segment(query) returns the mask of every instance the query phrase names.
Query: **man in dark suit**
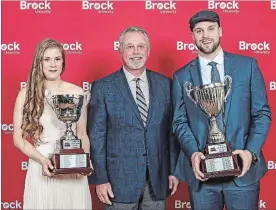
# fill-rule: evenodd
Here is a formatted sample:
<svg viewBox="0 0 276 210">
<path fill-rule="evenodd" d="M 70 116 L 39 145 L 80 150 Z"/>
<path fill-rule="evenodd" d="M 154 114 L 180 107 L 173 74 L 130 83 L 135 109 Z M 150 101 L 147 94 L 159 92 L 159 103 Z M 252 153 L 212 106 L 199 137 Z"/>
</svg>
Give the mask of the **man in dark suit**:
<svg viewBox="0 0 276 210">
<path fill-rule="evenodd" d="M 177 145 L 175 144 L 171 129 L 172 115 L 171 92 L 171 79 L 160 74 L 146 69 L 145 64 L 150 52 L 150 43 L 146 31 L 139 27 L 129 27 L 122 32 L 119 38 L 120 47 L 119 51 L 123 61 L 123 67 L 119 70 L 97 81 L 93 82 L 91 89 L 91 99 L 89 104 L 88 119 L 88 132 L 91 144 L 91 159 L 95 170 L 90 179 L 90 183 L 96 184 L 96 192 L 100 200 L 104 203 L 110 205 L 105 205 L 105 209 L 121 210 L 126 209 L 156 210 L 165 209 L 165 201 L 169 193 L 174 194 L 178 185 L 178 179 L 173 175 L 175 168 L 179 152 Z"/>
<path fill-rule="evenodd" d="M 262 147 L 265 142 L 270 125 L 271 119 L 271 114 L 267 99 L 265 84 L 261 72 L 255 59 L 250 57 L 233 54 L 223 51 L 220 45 L 220 38 L 222 35 L 222 31 L 218 14 L 212 11 L 206 10 L 199 12 L 192 16 L 189 22 L 193 39 L 198 49 L 198 57 L 193 60 L 189 63 L 175 72 L 173 82 L 173 107 L 174 111 L 173 128 L 174 133 L 180 144 L 182 151 L 180 154 L 175 174 L 188 183 L 192 209 L 216 210 L 217 209 L 222 210 L 226 205 L 226 209 L 240 209 L 249 210 L 258 209 L 258 204 L 260 184 L 260 179 L 266 174 L 267 169 L 262 151 Z M 219 116 L 218 123 L 226 138 L 229 143 L 233 153 L 238 155 L 242 161 L 242 171 L 240 175 L 235 177 L 226 177 L 207 180 L 200 169 L 200 163 L 205 157 L 202 152 L 205 147 L 208 134 L 209 126 L 208 118 L 204 115 L 203 111 L 190 100 L 184 87 L 185 82 L 190 82 L 194 86 L 198 86 L 218 82 L 224 82 L 224 75 L 229 75 L 232 79 L 232 89 L 225 104 L 224 111 Z"/>
</svg>

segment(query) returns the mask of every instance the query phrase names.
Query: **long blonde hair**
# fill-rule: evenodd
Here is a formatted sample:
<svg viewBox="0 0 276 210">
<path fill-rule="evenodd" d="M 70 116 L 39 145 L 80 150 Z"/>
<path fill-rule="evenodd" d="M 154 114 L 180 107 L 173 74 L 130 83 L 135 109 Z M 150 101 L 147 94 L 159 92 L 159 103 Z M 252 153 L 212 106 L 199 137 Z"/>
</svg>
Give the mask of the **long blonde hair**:
<svg viewBox="0 0 276 210">
<path fill-rule="evenodd" d="M 44 95 L 45 89 L 44 85 L 45 81 L 45 76 L 43 72 L 43 66 L 42 64 L 44 53 L 47 49 L 52 48 L 58 48 L 62 55 L 63 62 L 62 69 L 62 74 L 65 68 L 65 54 L 62 45 L 58 41 L 51 39 L 42 40 L 37 46 L 35 54 L 34 55 L 31 70 L 29 74 L 27 83 L 26 88 L 26 94 L 25 101 L 23 109 L 23 116 L 22 123 L 21 127 L 23 131 L 22 136 L 24 138 L 31 138 L 35 144 L 42 143 L 39 138 L 43 130 L 43 126 L 40 124 L 39 120 L 42 115 L 44 108 Z"/>
</svg>

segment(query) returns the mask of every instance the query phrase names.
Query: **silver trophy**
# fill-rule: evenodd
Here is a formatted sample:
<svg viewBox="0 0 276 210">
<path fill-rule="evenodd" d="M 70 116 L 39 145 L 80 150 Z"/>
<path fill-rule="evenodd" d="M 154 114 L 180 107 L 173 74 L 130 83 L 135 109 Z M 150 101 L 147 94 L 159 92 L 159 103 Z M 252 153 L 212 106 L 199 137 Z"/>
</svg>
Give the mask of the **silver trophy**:
<svg viewBox="0 0 276 210">
<path fill-rule="evenodd" d="M 237 156 L 232 154 L 229 143 L 226 142 L 224 134 L 220 130 L 217 124 L 217 120 L 216 118 L 224 108 L 224 103 L 225 103 L 230 92 L 232 87 L 232 79 L 230 76 L 226 75 L 224 79 L 224 83 L 212 83 L 207 85 L 199 86 L 192 86 L 191 82 L 186 82 L 184 85 L 188 97 L 194 102 L 196 106 L 199 105 L 201 109 L 210 120 L 210 126 L 205 149 L 203 153 L 205 154 L 206 158 L 205 160 L 201 161 L 201 169 L 205 176 L 205 178 L 212 178 L 216 177 L 233 176 L 242 173 L 238 165 Z M 225 95 L 225 87 L 227 91 Z"/>
<path fill-rule="evenodd" d="M 53 163 L 54 167 L 53 173 L 57 174 L 78 173 L 85 174 L 89 174 L 92 172 L 92 168 L 90 168 L 90 161 L 89 154 L 84 152 L 82 148 L 81 140 L 75 135 L 72 129 L 72 124 L 77 122 L 80 118 L 83 106 L 87 104 L 89 99 L 89 94 L 80 95 L 74 94 L 52 94 L 50 91 L 46 90 L 45 97 L 48 103 L 52 108 L 56 115 L 58 119 L 66 124 L 66 129 L 64 135 L 59 138 L 56 142 L 56 147 L 54 153 L 51 158 Z"/>
</svg>

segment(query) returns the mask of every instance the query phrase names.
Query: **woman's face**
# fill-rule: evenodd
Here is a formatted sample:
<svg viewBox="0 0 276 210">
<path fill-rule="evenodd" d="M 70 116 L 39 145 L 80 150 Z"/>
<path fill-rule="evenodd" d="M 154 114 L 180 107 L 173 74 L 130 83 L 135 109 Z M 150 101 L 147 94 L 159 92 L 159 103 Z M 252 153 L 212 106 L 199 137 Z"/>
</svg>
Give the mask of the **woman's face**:
<svg viewBox="0 0 276 210">
<path fill-rule="evenodd" d="M 62 55 L 61 51 L 57 48 L 49 48 L 45 50 L 42 61 L 42 66 L 44 75 L 47 80 L 52 81 L 58 80 L 62 71 L 63 62 Z"/>
</svg>

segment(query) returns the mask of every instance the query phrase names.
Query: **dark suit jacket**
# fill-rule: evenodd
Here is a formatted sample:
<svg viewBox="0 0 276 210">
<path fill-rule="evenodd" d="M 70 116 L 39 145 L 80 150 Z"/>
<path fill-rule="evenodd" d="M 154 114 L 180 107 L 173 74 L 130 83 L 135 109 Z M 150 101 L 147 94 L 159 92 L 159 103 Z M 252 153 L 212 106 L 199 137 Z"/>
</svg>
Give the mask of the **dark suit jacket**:
<svg viewBox="0 0 276 210">
<path fill-rule="evenodd" d="M 262 151 L 262 147 L 265 142 L 271 121 L 271 114 L 267 99 L 267 95 L 263 78 L 260 70 L 255 59 L 250 57 L 237 55 L 224 52 L 224 67 L 225 75 L 232 76 L 232 89 L 225 104 L 224 120 L 226 140 L 230 143 L 232 150 L 240 149 L 253 151 L 258 156 L 258 162 L 252 165 L 249 171 L 241 178 L 235 178 L 234 181 L 239 186 L 247 186 L 257 181 L 266 173 L 267 169 Z M 200 108 L 193 103 L 187 96 L 184 86 L 186 81 L 190 82 L 195 86 L 202 85 L 202 83 L 198 58 L 197 58 L 175 72 L 173 83 L 173 104 L 174 108 L 173 130 L 180 144 L 182 151 L 179 156 L 176 172 L 177 176 L 188 183 L 191 188 L 198 189 L 199 182 L 195 177 L 191 165 L 191 157 L 194 152 L 203 151 L 206 144 L 208 129 L 208 120 Z"/>
<path fill-rule="evenodd" d="M 149 84 L 149 107 L 147 123 L 146 127 L 144 127 L 138 108 L 133 97 L 123 70 L 122 69 L 112 74 L 93 83 L 91 89 L 91 99 L 89 104 L 88 117 L 88 130 L 91 146 L 91 158 L 95 171 L 89 179 L 91 184 L 101 184 L 110 182 L 115 196 L 114 201 L 123 203 L 136 202 L 142 192 L 146 178 L 146 159 L 148 159 L 150 178 L 154 193 L 158 199 L 165 199 L 168 195 L 168 176 L 174 172 L 179 151 L 174 139 L 171 135 L 172 106 L 171 99 L 171 79 L 153 71 L 147 70 L 147 76 Z"/>
</svg>

